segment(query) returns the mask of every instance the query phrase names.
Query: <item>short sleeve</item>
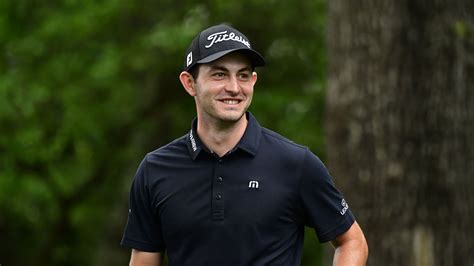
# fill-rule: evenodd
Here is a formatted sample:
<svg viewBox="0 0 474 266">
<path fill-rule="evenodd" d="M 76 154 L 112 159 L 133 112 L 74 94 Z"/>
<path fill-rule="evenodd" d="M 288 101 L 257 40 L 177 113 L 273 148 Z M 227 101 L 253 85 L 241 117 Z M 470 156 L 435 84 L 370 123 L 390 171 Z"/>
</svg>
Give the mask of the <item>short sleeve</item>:
<svg viewBox="0 0 474 266">
<path fill-rule="evenodd" d="M 147 161 L 145 156 L 137 171 L 132 184 L 129 197 L 129 203 L 128 220 L 126 225 L 121 243 L 122 246 L 148 252 L 157 252 L 164 251 L 165 247 L 162 237 L 159 219 L 155 214 L 147 180 Z"/>
<path fill-rule="evenodd" d="M 349 229 L 354 222 L 354 218 L 349 209 L 349 207 L 342 195 L 336 187 L 329 173 L 324 165 L 318 157 L 308 150 L 306 150 L 299 190 L 301 199 L 303 206 L 305 225 L 314 228 L 320 242 L 326 242 L 332 240 Z"/>
</svg>

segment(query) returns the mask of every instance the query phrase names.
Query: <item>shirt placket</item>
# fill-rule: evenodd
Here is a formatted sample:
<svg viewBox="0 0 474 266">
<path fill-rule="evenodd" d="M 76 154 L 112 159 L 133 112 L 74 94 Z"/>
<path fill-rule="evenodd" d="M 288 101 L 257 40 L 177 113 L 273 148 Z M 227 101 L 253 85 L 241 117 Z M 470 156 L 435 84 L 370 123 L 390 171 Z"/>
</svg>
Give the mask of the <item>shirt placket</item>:
<svg viewBox="0 0 474 266">
<path fill-rule="evenodd" d="M 212 208 L 211 212 L 212 220 L 215 221 L 224 220 L 224 202 L 225 196 L 224 192 L 223 187 L 225 176 L 223 175 L 224 171 L 223 172 L 225 162 L 222 158 L 218 158 L 215 164 L 214 169 L 212 189 Z"/>
</svg>

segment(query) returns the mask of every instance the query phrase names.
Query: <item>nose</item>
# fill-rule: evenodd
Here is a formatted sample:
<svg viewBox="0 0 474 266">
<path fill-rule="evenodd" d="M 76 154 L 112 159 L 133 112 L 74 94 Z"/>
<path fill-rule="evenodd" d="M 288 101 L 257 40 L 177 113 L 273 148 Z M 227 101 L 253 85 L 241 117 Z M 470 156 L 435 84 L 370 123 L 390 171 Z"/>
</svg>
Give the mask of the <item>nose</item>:
<svg viewBox="0 0 474 266">
<path fill-rule="evenodd" d="M 239 91 L 239 85 L 238 81 L 236 77 L 231 77 L 229 80 L 228 84 L 226 84 L 225 89 L 226 91 L 231 93 L 233 94 L 237 94 Z"/>
</svg>

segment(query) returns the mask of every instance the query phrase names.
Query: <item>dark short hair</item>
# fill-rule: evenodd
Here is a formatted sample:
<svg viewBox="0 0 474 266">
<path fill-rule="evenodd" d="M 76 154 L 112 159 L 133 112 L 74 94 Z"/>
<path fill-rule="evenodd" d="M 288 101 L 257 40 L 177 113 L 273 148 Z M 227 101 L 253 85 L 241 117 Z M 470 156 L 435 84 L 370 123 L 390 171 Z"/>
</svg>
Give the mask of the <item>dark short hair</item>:
<svg viewBox="0 0 474 266">
<path fill-rule="evenodd" d="M 199 73 L 199 64 L 197 64 L 193 66 L 188 70 L 186 71 L 191 74 L 194 80 L 197 80 Z"/>
</svg>

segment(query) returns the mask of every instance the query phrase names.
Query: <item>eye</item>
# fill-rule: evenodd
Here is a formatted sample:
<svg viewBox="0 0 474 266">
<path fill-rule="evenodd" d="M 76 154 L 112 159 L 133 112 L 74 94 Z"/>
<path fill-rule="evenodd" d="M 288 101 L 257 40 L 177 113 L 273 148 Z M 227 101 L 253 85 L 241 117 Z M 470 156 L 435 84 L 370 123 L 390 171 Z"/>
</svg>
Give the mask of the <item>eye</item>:
<svg viewBox="0 0 474 266">
<path fill-rule="evenodd" d="M 248 73 L 239 73 L 238 76 L 239 79 L 242 80 L 246 81 L 249 80 L 251 75 Z"/>
<path fill-rule="evenodd" d="M 216 72 L 211 75 L 216 78 L 221 78 L 225 77 L 225 73 L 223 72 Z"/>
</svg>

